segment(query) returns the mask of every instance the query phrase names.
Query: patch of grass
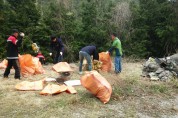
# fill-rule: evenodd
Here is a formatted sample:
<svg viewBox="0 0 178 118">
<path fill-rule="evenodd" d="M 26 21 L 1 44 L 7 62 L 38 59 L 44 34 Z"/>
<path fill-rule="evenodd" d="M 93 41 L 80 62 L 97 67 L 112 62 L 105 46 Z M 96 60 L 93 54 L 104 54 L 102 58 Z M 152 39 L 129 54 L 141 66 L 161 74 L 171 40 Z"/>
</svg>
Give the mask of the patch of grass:
<svg viewBox="0 0 178 118">
<path fill-rule="evenodd" d="M 0 91 L 0 100 L 3 96 L 3 93 L 4 92 Z"/>
<path fill-rule="evenodd" d="M 100 103 L 100 100 L 90 93 L 88 92 L 84 92 L 80 94 L 79 104 L 80 103 L 81 104 L 85 104 L 87 107 L 88 105 L 92 106 L 92 105 Z"/>
<path fill-rule="evenodd" d="M 133 90 L 132 86 L 124 86 L 122 87 L 117 86 L 113 87 L 113 94 L 115 97 L 118 96 L 129 96 L 133 95 L 134 90 Z"/>
<path fill-rule="evenodd" d="M 124 79 L 125 83 L 129 85 L 137 85 L 139 83 L 137 78 L 133 78 L 135 77 L 131 78 L 128 78 Z"/>
<path fill-rule="evenodd" d="M 178 89 L 178 80 L 177 79 L 173 79 L 170 83 L 173 87 L 174 88 Z"/>
<path fill-rule="evenodd" d="M 151 85 L 149 86 L 150 92 L 154 94 L 155 93 L 162 93 L 166 94 L 169 90 L 169 89 L 166 85 L 160 84 L 154 84 L 156 85 Z"/>
<path fill-rule="evenodd" d="M 68 105 L 68 101 L 65 99 L 61 99 L 57 101 L 56 102 L 54 106 L 64 108 Z"/>
<path fill-rule="evenodd" d="M 114 86 L 113 87 L 113 96 L 117 98 L 118 95 L 118 97 L 121 96 L 133 96 L 135 93 L 136 92 L 135 89 L 138 85 L 138 80 L 136 79 L 123 79 L 125 80 L 120 80 L 118 84 Z"/>
<path fill-rule="evenodd" d="M 129 108 L 125 110 L 124 109 L 125 115 L 125 117 L 128 118 L 136 118 L 136 112 L 135 108 L 131 107 L 132 108 Z"/>
<path fill-rule="evenodd" d="M 87 90 L 81 86 L 76 86 L 77 94 L 68 94 L 64 92 L 58 95 L 54 96 L 45 96 L 39 95 L 39 91 L 18 91 L 14 90 L 14 86 L 18 83 L 22 81 L 16 81 L 13 79 L 5 81 L 1 81 L 0 100 L 1 100 L 0 104 L 0 117 L 19 117 L 17 118 L 26 117 L 44 118 L 53 117 L 68 117 L 66 118 L 75 117 L 99 118 L 120 117 L 137 117 L 137 113 L 143 110 L 139 109 L 144 109 L 144 114 L 148 114 L 152 116 L 160 117 L 160 113 L 162 109 L 158 112 L 151 107 L 147 107 L 153 104 L 161 99 L 154 96 L 155 95 L 159 95 L 165 99 L 164 95 L 168 96 L 169 92 L 173 92 L 172 96 L 173 95 L 177 94 L 176 89 L 178 92 L 178 80 L 173 81 L 169 82 L 152 82 L 148 81 L 140 80 L 141 68 L 141 64 L 129 63 L 125 63 L 124 69 L 122 73 L 116 76 L 112 73 L 101 73 L 102 76 L 106 78 L 111 85 L 113 89 L 113 94 L 112 92 L 111 100 L 106 104 L 104 104 Z M 59 75 L 47 68 L 51 68 L 51 66 L 46 66 L 47 74 L 45 75 L 37 75 L 30 77 L 30 80 L 40 79 L 46 76 L 51 77 L 55 77 Z M 71 77 L 71 79 L 79 79 L 80 77 L 76 71 Z M 147 106 L 145 103 L 145 98 L 149 97 L 152 98 L 152 95 L 155 101 L 152 99 L 147 99 Z M 163 108 L 164 111 L 167 108 Z M 10 77 L 13 78 L 13 75 Z M 146 107 L 143 107 L 144 104 Z"/>
</svg>

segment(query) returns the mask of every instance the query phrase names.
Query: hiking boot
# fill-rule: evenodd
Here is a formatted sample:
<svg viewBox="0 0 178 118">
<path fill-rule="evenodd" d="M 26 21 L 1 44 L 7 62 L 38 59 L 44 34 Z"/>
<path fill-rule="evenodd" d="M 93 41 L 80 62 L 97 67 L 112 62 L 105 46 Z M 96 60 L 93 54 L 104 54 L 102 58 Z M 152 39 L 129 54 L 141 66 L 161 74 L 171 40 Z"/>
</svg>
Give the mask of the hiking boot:
<svg viewBox="0 0 178 118">
<path fill-rule="evenodd" d="M 114 73 L 117 75 L 121 73 L 122 72 L 118 71 Z"/>
<path fill-rule="evenodd" d="M 4 76 L 3 79 L 8 79 L 8 77 L 6 76 Z"/>
</svg>

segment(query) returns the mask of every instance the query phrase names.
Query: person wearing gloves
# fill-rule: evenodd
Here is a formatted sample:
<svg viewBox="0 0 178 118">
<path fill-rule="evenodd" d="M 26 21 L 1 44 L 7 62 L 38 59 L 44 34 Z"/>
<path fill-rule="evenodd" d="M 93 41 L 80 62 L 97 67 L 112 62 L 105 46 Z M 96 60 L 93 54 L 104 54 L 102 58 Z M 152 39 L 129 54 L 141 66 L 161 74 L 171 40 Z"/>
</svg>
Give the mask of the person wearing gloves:
<svg viewBox="0 0 178 118">
<path fill-rule="evenodd" d="M 91 57 L 93 54 L 93 60 L 99 60 L 99 56 L 97 50 L 96 51 L 96 46 L 90 45 L 92 46 L 86 46 L 81 49 L 79 53 L 79 59 L 80 63 L 79 68 L 79 74 L 83 74 L 82 72 L 82 68 L 84 57 L 87 61 L 88 65 L 88 70 L 91 71 L 92 69 L 92 62 Z"/>
<path fill-rule="evenodd" d="M 4 78 L 8 78 L 8 76 L 10 73 L 10 69 L 13 67 L 15 70 L 15 74 L 14 78 L 16 79 L 20 79 L 20 66 L 18 58 L 18 47 L 20 47 L 22 42 L 23 36 L 24 38 L 24 33 L 20 33 L 20 37 L 19 34 L 19 33 L 17 29 L 13 29 L 12 35 L 8 37 L 7 42 L 7 56 L 8 64 L 6 69 L 4 73 Z"/>
<path fill-rule="evenodd" d="M 62 38 L 57 38 L 56 36 L 52 35 L 51 38 L 50 49 L 51 53 L 50 51 L 49 55 L 52 56 L 53 60 L 54 65 L 55 64 L 62 61 L 63 59 L 64 45 L 61 39 Z"/>
<path fill-rule="evenodd" d="M 121 72 L 122 70 L 121 61 L 122 51 L 121 40 L 120 42 L 119 38 L 117 38 L 115 33 L 112 33 L 111 36 L 111 38 L 113 42 L 111 48 L 105 53 L 110 53 L 111 54 L 112 53 L 115 58 L 114 61 L 115 59 L 114 65 L 115 63 L 115 73 L 117 74 Z"/>
</svg>

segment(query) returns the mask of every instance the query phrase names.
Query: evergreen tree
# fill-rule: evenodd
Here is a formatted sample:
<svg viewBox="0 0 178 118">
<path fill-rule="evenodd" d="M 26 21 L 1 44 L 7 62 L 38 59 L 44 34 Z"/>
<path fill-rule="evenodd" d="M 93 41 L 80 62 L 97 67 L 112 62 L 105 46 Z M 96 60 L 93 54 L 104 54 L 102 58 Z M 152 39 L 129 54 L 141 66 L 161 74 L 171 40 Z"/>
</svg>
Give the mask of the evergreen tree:
<svg viewBox="0 0 178 118">
<path fill-rule="evenodd" d="M 97 0 L 86 0 L 88 1 L 84 2 L 83 1 L 82 10 L 81 16 L 83 25 L 82 36 L 82 41 L 85 42 L 85 45 L 89 45 L 92 44 L 96 45 L 100 52 L 101 51 L 105 51 L 107 48 L 105 47 L 108 47 L 109 32 L 108 28 L 110 25 L 108 16 L 107 12 L 108 14 L 109 9 L 105 10 L 99 9 L 104 12 L 101 12 L 98 10 L 99 6 L 97 5 L 99 5 Z M 100 1 L 101 3 L 104 1 Z M 101 13 L 103 14 L 100 14 Z"/>
<path fill-rule="evenodd" d="M 3 25 L 1 25 L 2 31 L 3 40 L 6 41 L 6 40 L 11 33 L 13 28 L 19 29 L 19 31 L 21 31 L 25 33 L 25 39 L 29 39 L 23 43 L 23 45 L 24 49 L 30 45 L 32 45 L 29 43 L 31 38 L 30 36 L 32 32 L 38 24 L 38 21 L 40 16 L 36 8 L 35 1 L 36 0 L 2 0 L 0 3 L 1 4 L 3 4 L 2 9 L 3 7 L 3 17 L 4 15 L 3 21 Z M 31 50 L 31 46 L 30 48 L 27 48 L 27 50 L 23 50 L 24 54 L 26 52 L 28 52 Z M 4 53 L 6 52 L 4 51 L 3 51 Z M 3 54 L 2 56 L 4 57 Z M 28 43 L 25 43 L 26 42 Z"/>
<path fill-rule="evenodd" d="M 65 46 L 64 59 L 69 62 L 74 61 L 78 58 L 78 55 L 75 55 L 78 53 L 79 49 L 81 46 L 82 42 L 80 39 L 81 27 L 81 23 L 78 17 L 78 19 L 77 20 L 77 15 L 74 11 L 73 8 L 69 8 L 64 5 L 64 2 L 55 1 L 55 2 L 50 3 L 49 10 L 45 18 L 45 22 L 51 31 L 51 35 L 53 34 L 61 38 Z M 72 0 L 70 3 L 73 4 Z"/>
<path fill-rule="evenodd" d="M 136 10 L 132 26 L 133 26 L 132 36 L 130 42 L 129 40 L 130 45 L 129 45 L 132 52 L 129 53 L 134 54 L 141 57 L 154 56 L 160 57 L 164 55 L 166 52 L 171 53 L 173 50 L 171 48 L 174 44 L 178 42 L 176 39 L 177 38 L 176 34 L 175 23 L 175 13 L 172 8 L 172 5 L 166 0 L 149 0 L 151 1 L 143 0 L 139 0 L 140 3 Z"/>
<path fill-rule="evenodd" d="M 3 46 L 5 45 L 5 39 L 3 38 L 5 38 L 3 33 L 4 33 L 5 22 L 5 18 L 4 14 L 5 10 L 4 12 L 5 8 L 4 10 L 5 5 L 3 0 L 0 0 L 0 30 L 1 28 L 0 37 L 0 45 Z M 0 50 L 0 57 L 4 57 L 5 55 L 5 53 L 3 52 L 5 52 L 3 47 L 1 47 Z"/>
</svg>

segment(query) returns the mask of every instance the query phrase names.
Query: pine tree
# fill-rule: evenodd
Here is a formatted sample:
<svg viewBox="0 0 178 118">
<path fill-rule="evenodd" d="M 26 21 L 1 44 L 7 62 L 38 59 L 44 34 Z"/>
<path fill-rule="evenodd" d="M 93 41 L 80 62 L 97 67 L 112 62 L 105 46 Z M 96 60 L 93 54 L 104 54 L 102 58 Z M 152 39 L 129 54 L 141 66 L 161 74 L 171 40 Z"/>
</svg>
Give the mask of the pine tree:
<svg viewBox="0 0 178 118">
<path fill-rule="evenodd" d="M 172 48 L 177 41 L 175 23 L 175 13 L 172 8 L 172 4 L 166 0 L 153 0 L 149 1 L 145 0 L 140 0 L 140 3 L 136 10 L 132 26 L 133 26 L 132 36 L 132 40 L 129 42 L 133 42 L 130 45 L 132 51 L 131 53 L 137 55 L 141 57 L 154 56 L 161 57 L 165 55 L 167 52 L 167 54 L 173 52 Z"/>
</svg>

